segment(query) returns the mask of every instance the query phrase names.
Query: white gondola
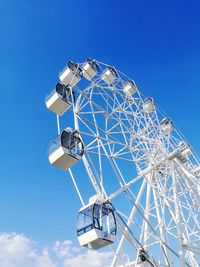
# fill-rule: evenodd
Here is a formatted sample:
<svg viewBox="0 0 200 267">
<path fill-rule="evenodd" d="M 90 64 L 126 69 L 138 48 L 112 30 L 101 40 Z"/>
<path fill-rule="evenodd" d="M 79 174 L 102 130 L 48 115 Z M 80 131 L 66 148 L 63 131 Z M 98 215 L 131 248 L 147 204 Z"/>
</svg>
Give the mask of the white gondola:
<svg viewBox="0 0 200 267">
<path fill-rule="evenodd" d="M 50 143 L 49 148 L 48 154 L 49 162 L 53 165 L 65 170 L 69 168 L 75 164 L 82 159 L 83 154 L 84 150 L 83 144 L 81 140 L 77 131 L 74 131 L 70 128 L 66 128 L 66 129 L 62 131 L 61 135 L 60 135 L 54 140 Z"/>
<path fill-rule="evenodd" d="M 149 97 L 145 99 L 144 98 L 143 108 L 145 112 L 150 112 L 154 111 L 155 107 L 153 98 Z"/>
<path fill-rule="evenodd" d="M 190 147 L 189 144 L 188 145 L 185 141 L 181 141 L 178 146 L 177 149 L 177 151 L 174 156 L 176 158 L 183 163 L 187 162 L 188 158 L 188 157 L 192 152 Z"/>
<path fill-rule="evenodd" d="M 71 91 L 70 87 L 67 86 L 60 83 L 57 83 L 55 88 L 51 93 L 51 94 L 46 97 L 45 102 L 48 109 L 52 111 L 58 115 L 61 115 L 72 106 L 70 101 L 71 95 Z"/>
<path fill-rule="evenodd" d="M 160 126 L 161 130 L 164 132 L 169 132 L 173 130 L 174 128 L 172 120 L 169 118 L 165 118 L 161 121 Z"/>
<path fill-rule="evenodd" d="M 79 82 L 82 77 L 82 71 L 78 64 L 74 63 L 71 61 L 69 61 L 63 71 L 60 72 L 59 77 L 60 81 L 64 84 L 68 86 L 72 86 L 73 87 Z"/>
<path fill-rule="evenodd" d="M 114 83 L 114 82 L 117 77 L 117 73 L 114 67 L 109 67 L 107 68 L 106 68 L 101 77 L 104 82 L 108 84 L 110 84 Z"/>
<path fill-rule="evenodd" d="M 83 65 L 82 70 L 83 75 L 86 79 L 90 81 L 97 73 L 99 68 L 98 69 L 98 65 L 96 61 L 95 60 L 87 59 L 87 62 Z"/>
<path fill-rule="evenodd" d="M 130 96 L 137 92 L 137 88 L 135 82 L 132 80 L 130 80 L 124 85 L 123 90 L 126 95 Z"/>
<path fill-rule="evenodd" d="M 178 146 L 179 149 L 182 154 L 186 155 L 190 155 L 192 153 L 191 148 L 187 142 L 183 141 L 181 141 Z"/>
<path fill-rule="evenodd" d="M 116 233 L 116 221 L 113 209 L 109 206 L 105 204 L 101 204 L 96 198 L 95 202 L 91 202 L 86 206 L 83 207 L 79 212 L 77 222 L 77 234 L 78 240 L 81 246 L 87 247 L 92 249 L 97 250 L 113 243 L 115 239 Z"/>
</svg>

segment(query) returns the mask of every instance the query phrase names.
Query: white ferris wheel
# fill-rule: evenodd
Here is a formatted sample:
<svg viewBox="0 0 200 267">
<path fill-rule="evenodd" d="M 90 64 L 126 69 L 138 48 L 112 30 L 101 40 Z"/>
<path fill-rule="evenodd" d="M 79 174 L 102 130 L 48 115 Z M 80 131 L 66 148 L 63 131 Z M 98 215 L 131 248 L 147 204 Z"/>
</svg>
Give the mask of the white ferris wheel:
<svg viewBox="0 0 200 267">
<path fill-rule="evenodd" d="M 165 116 L 155 104 L 153 98 L 149 97 L 145 98 L 138 89 L 134 81 L 114 67 L 89 58 L 85 63 L 68 62 L 66 67 L 59 75 L 59 81 L 53 91 L 46 99 L 46 105 L 48 109 L 55 113 L 57 117 L 58 137 L 49 144 L 49 160 L 51 164 L 67 171 L 71 177 L 82 206 L 78 212 L 77 227 L 77 235 L 80 245 L 94 250 L 110 248 L 113 252 L 112 267 L 119 266 L 129 267 L 166 266 L 188 266 L 195 267 L 200 266 L 200 164 L 192 148 L 175 127 L 171 119 Z M 62 120 L 66 128 L 60 130 L 60 124 Z"/>
</svg>

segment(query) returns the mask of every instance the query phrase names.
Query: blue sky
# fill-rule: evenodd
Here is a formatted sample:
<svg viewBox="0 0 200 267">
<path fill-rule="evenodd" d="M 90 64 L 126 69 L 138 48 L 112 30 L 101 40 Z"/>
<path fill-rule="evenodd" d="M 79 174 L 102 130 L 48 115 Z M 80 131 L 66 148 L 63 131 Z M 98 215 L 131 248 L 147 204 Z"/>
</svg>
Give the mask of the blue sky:
<svg viewBox="0 0 200 267">
<path fill-rule="evenodd" d="M 200 4 L 199 0 L 181 1 L 144 1 L 116 1 L 112 0 L 92 1 L 87 0 L 59 1 L 0 0 L 0 63 L 1 103 L 0 107 L 1 129 L 0 134 L 2 142 L 1 146 L 0 207 L 0 232 L 7 232 L 14 231 L 18 233 L 23 233 L 43 245 L 59 240 L 70 239 L 76 242 L 75 231 L 75 224 L 76 214 L 80 206 L 77 196 L 68 177 L 65 173 L 51 167 L 48 162 L 47 155 L 47 147 L 49 142 L 56 134 L 56 124 L 55 117 L 45 108 L 44 101 L 45 95 L 51 91 L 58 78 L 58 73 L 64 66 L 67 60 L 83 62 L 86 58 L 91 57 L 115 66 L 125 73 L 134 78 L 139 88 L 149 95 L 153 96 L 158 104 L 170 115 L 177 126 L 190 142 L 198 154 L 200 154 L 200 144 L 199 140 L 200 132 L 200 77 L 199 73 L 200 69 Z"/>
</svg>

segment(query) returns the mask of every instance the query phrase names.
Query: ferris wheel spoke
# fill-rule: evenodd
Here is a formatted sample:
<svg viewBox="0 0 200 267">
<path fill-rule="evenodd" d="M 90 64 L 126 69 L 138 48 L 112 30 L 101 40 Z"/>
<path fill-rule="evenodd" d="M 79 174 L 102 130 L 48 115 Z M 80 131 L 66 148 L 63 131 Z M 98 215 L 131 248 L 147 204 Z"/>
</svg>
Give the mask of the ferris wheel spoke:
<svg viewBox="0 0 200 267">
<path fill-rule="evenodd" d="M 176 230 L 177 226 L 177 220 L 175 216 L 176 212 L 175 214 L 175 211 L 172 211 L 175 209 L 171 206 L 173 205 L 170 205 L 168 200 L 166 199 L 165 198 L 166 203 L 169 208 L 169 211 L 172 217 L 170 222 L 169 223 L 168 229 L 169 233 L 173 236 L 178 240 L 179 239 L 178 234 L 174 235 L 175 232 L 173 231 Z M 187 249 L 186 252 L 187 254 Z M 186 261 L 185 264 L 187 263 Z"/>
<path fill-rule="evenodd" d="M 149 232 L 148 228 L 148 224 L 147 222 L 149 219 L 150 213 L 149 215 L 150 204 L 151 198 L 150 200 L 151 194 L 150 195 L 151 191 L 151 183 L 152 177 L 152 173 L 151 171 L 148 175 L 147 180 L 148 180 L 147 187 L 146 200 L 146 204 L 144 216 L 145 218 L 144 227 L 143 244 L 144 248 L 147 246 L 148 242 L 148 232 Z"/>
<path fill-rule="evenodd" d="M 93 137 L 101 138 L 103 140 L 108 141 L 108 139 L 106 139 L 106 135 L 105 137 L 100 136 L 100 134 L 101 132 L 104 136 L 105 134 L 105 131 L 103 129 L 99 128 L 98 127 L 99 132 L 97 134 L 95 131 L 95 124 L 88 120 L 84 117 L 82 117 L 78 116 L 78 117 L 87 129 L 91 132 L 90 136 Z M 114 143 L 121 145 L 123 148 L 125 144 L 120 141 L 117 139 L 112 135 L 113 136 L 109 136 L 112 142 L 116 142 Z M 85 132 L 82 132 L 81 130 L 82 135 L 85 134 L 89 136 L 89 134 Z M 94 129 L 94 130 L 89 127 L 89 125 L 93 127 Z"/>
<path fill-rule="evenodd" d="M 153 195 L 155 203 L 156 214 L 158 219 L 158 224 L 161 238 L 167 246 L 163 246 L 163 244 L 162 243 L 162 247 L 165 257 L 166 261 L 166 265 L 167 263 L 170 267 L 172 264 L 172 258 L 170 254 L 170 252 L 167 247 L 169 247 L 168 241 L 166 235 L 166 226 L 164 222 L 164 218 L 161 216 L 160 209 L 160 204 L 158 203 L 159 199 L 156 195 L 156 192 L 154 187 L 152 187 Z"/>
<path fill-rule="evenodd" d="M 173 184 L 174 194 L 175 214 L 175 218 L 177 226 L 177 234 L 179 241 L 180 248 L 180 252 L 179 252 L 181 263 L 180 261 L 181 266 L 185 266 L 185 250 L 184 245 L 182 240 L 183 236 L 182 222 L 181 217 L 180 204 L 178 199 L 177 182 L 177 176 L 176 171 L 177 170 L 173 169 L 173 175 L 172 173 L 173 179 Z M 174 165 L 173 166 L 174 168 Z"/>
<path fill-rule="evenodd" d="M 139 203 L 145 187 L 146 185 L 146 180 L 143 180 L 143 182 L 134 205 L 133 206 L 132 210 L 127 221 L 127 226 L 129 227 L 131 226 L 133 219 L 134 221 L 134 216 L 137 210 L 136 207 Z M 125 241 L 125 236 L 126 235 L 122 234 L 117 250 L 112 262 L 111 267 L 115 267 L 117 261 L 118 255 L 119 255 L 121 250 L 122 250 L 124 241 Z M 128 228 L 126 227 L 124 231 L 125 231 L 125 234 L 128 230 Z"/>
<path fill-rule="evenodd" d="M 161 242 L 161 244 L 171 251 L 173 254 L 174 255 L 178 258 L 180 257 L 178 253 L 163 240 L 155 230 L 153 226 L 151 226 L 151 224 L 147 222 L 149 227 L 152 231 L 152 233 L 150 235 L 154 237 L 157 242 L 153 244 L 155 244 Z M 140 210 L 140 213 L 143 217 L 145 221 L 147 219 L 141 214 L 143 214 Z M 186 265 L 187 266 L 193 267 L 188 263 L 187 262 L 185 263 Z M 132 201 L 131 197 L 130 199 L 129 197 L 130 201 Z M 149 245 L 149 243 L 147 247 L 151 246 Z M 138 207 L 137 210 L 139 211 Z"/>
<path fill-rule="evenodd" d="M 69 171 L 69 173 L 75 188 L 79 197 L 80 201 L 83 207 L 85 204 L 82 197 L 78 187 L 76 181 L 72 172 L 70 168 Z"/>
<path fill-rule="evenodd" d="M 161 247 L 163 250 L 165 246 L 170 251 L 174 254 L 172 255 L 175 255 L 177 257 L 179 257 L 179 255 L 171 248 L 169 246 L 161 237 L 161 240 L 158 236 L 158 232 L 157 234 L 155 230 L 157 229 L 154 229 L 154 227 L 149 224 L 149 226 L 152 231 L 149 235 L 149 236 L 153 237 L 153 239 L 151 243 L 148 243 L 147 248 L 153 246 L 153 244 L 155 245 L 161 243 Z M 141 210 L 140 213 L 142 214 Z M 168 259 L 167 257 L 166 262 Z M 157 228 L 159 226 L 155 227 Z M 132 201 L 131 198 L 130 200 Z M 137 209 L 138 211 L 138 206 Z"/>
</svg>

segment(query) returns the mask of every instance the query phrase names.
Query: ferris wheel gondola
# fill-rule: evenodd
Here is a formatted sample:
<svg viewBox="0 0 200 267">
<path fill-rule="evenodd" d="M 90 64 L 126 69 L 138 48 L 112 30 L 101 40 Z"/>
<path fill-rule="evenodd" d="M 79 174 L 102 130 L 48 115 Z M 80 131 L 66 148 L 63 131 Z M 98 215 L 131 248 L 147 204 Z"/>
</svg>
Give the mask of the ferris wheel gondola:
<svg viewBox="0 0 200 267">
<path fill-rule="evenodd" d="M 145 112 L 153 112 L 155 107 L 153 98 L 149 97 L 145 99 L 144 100 L 143 108 Z"/>
<path fill-rule="evenodd" d="M 109 205 L 103 204 L 95 197 L 91 197 L 90 203 L 80 209 L 77 220 L 77 234 L 80 245 L 96 250 L 97 250 L 113 243 L 115 239 L 117 229 L 115 216 L 114 211 Z"/>
<path fill-rule="evenodd" d="M 165 118 L 161 121 L 160 125 L 160 129 L 164 132 L 171 132 L 174 128 L 174 126 L 172 120 L 169 118 Z"/>
<path fill-rule="evenodd" d="M 81 79 L 83 75 L 82 73 L 82 69 L 75 63 L 71 61 L 70 60 L 67 64 L 67 66 L 60 72 L 59 77 L 60 81 L 64 84 L 68 86 L 74 87 Z"/>
<path fill-rule="evenodd" d="M 129 80 L 123 87 L 123 91 L 124 91 L 126 95 L 131 96 L 135 93 L 137 92 L 137 88 L 135 82 L 133 80 Z"/>
<path fill-rule="evenodd" d="M 47 96 L 45 100 L 47 108 L 53 112 L 58 115 L 63 115 L 64 112 L 68 110 L 71 106 L 72 105 L 70 100 L 71 98 L 71 88 L 63 84 L 59 83 L 57 83 L 55 88 L 51 93 L 51 94 Z"/>
<path fill-rule="evenodd" d="M 51 164 L 60 168 L 64 170 L 66 170 L 75 164 L 82 159 L 83 154 L 84 150 L 84 147 L 82 142 L 77 131 L 73 131 L 72 129 L 68 128 L 66 128 L 56 139 L 52 140 L 49 146 L 48 154 L 49 160 Z"/>
<path fill-rule="evenodd" d="M 109 67 L 106 68 L 103 73 L 101 77 L 104 82 L 108 84 L 111 84 L 115 82 L 113 81 L 115 81 L 117 77 L 117 73 L 114 67 L 109 66 Z"/>
<path fill-rule="evenodd" d="M 83 65 L 82 70 L 83 75 L 87 80 L 91 81 L 94 76 L 96 75 L 99 70 L 99 69 L 98 65 L 96 61 L 91 59 L 87 59 L 87 62 Z"/>
</svg>

